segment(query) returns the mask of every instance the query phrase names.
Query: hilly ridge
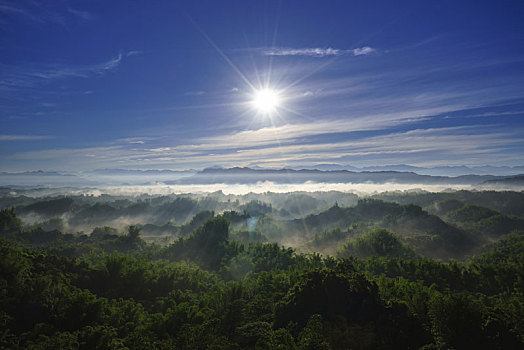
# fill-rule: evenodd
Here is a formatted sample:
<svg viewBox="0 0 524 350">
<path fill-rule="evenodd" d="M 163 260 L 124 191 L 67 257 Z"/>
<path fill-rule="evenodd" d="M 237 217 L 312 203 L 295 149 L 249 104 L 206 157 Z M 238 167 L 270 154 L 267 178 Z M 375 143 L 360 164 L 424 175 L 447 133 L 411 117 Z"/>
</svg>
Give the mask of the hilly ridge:
<svg viewBox="0 0 524 350">
<path fill-rule="evenodd" d="M 455 177 L 441 176 L 422 175 L 412 172 L 388 171 L 364 171 L 358 172 L 346 170 L 290 169 L 256 169 L 235 167 L 226 169 L 220 168 L 209 168 L 187 177 L 172 181 L 166 181 L 166 184 L 213 184 L 217 183 L 234 184 L 250 184 L 267 181 L 286 184 L 293 183 L 305 183 L 309 181 L 331 183 L 366 183 L 366 182 L 377 183 L 422 184 L 452 184 L 454 185 L 461 184 L 465 185 L 480 184 L 490 180 L 497 180 L 506 178 L 502 176 L 484 175 L 463 175 Z"/>
</svg>

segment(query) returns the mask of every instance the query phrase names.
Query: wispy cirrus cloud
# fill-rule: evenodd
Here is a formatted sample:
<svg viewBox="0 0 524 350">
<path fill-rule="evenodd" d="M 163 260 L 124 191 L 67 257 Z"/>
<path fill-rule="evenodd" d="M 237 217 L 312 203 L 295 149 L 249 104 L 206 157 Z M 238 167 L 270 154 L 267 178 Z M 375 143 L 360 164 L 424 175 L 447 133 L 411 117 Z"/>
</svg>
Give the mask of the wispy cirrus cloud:
<svg viewBox="0 0 524 350">
<path fill-rule="evenodd" d="M 440 107 L 414 109 L 388 113 L 382 113 L 354 116 L 350 118 L 326 119 L 319 121 L 296 123 L 288 123 L 276 126 L 268 126 L 257 129 L 237 131 L 231 134 L 218 135 L 211 137 L 205 137 L 195 140 L 194 145 L 187 145 L 188 149 L 230 149 L 248 147 L 256 147 L 293 142 L 299 139 L 332 134 L 376 130 L 384 130 L 390 127 L 410 124 L 426 120 L 431 116 L 455 110 L 456 106 L 438 106 Z"/>
<path fill-rule="evenodd" d="M 84 20 L 92 20 L 94 17 L 90 12 L 78 10 L 72 8 L 68 8 L 67 11 L 68 12 Z"/>
<path fill-rule="evenodd" d="M 297 48 L 279 47 L 271 48 L 263 50 L 264 55 L 271 56 L 304 56 L 320 58 L 322 57 L 339 56 L 345 55 L 356 56 L 367 55 L 377 51 L 375 49 L 368 46 L 352 49 L 338 49 L 329 47 L 327 48 Z"/>
<path fill-rule="evenodd" d="M 80 18 L 85 21 L 94 19 L 95 17 L 92 13 L 85 11 L 72 8 L 60 5 L 67 5 L 65 4 L 57 4 L 56 2 L 34 1 L 29 1 L 17 0 L 19 1 L 0 0 L 0 23 L 10 21 L 21 21 L 27 24 L 40 27 L 46 24 L 57 24 L 63 26 L 67 26 Z"/>
<path fill-rule="evenodd" d="M 0 1 L 0 14 L 5 23 L 6 19 L 12 20 L 14 19 L 23 21 L 30 24 L 40 26 L 47 23 L 52 23 L 62 25 L 66 25 L 66 17 L 64 14 L 49 10 L 46 6 L 46 4 L 33 1 Z"/>
<path fill-rule="evenodd" d="M 75 77 L 78 78 L 86 78 L 93 76 L 102 75 L 114 70 L 120 65 L 123 59 L 123 54 L 121 53 L 106 61 L 90 65 L 58 64 L 20 64 L 16 65 L 6 64 L 0 64 L 0 89 L 8 90 L 15 88 L 33 87 L 39 84 L 59 79 Z"/>
<path fill-rule="evenodd" d="M 183 94 L 186 96 L 202 96 L 206 94 L 206 91 L 200 90 L 196 91 L 189 91 Z"/>
<path fill-rule="evenodd" d="M 357 165 L 363 161 L 384 163 L 399 162 L 414 164 L 421 164 L 430 159 L 434 164 L 482 164 L 497 161 L 514 161 L 519 159 L 519 153 L 504 153 L 507 149 L 523 147 L 524 141 L 519 137 L 521 130 L 509 130 L 492 125 L 481 129 L 469 126 L 415 129 L 402 132 L 387 133 L 375 136 L 369 136 L 336 142 L 297 142 L 285 145 L 271 144 L 255 148 L 220 149 L 217 144 L 212 142 L 196 150 L 189 145 L 167 146 L 152 148 L 114 146 L 74 149 L 54 149 L 24 152 L 11 155 L 8 159 L 52 160 L 59 163 L 61 167 L 89 167 L 122 165 L 138 167 L 165 166 L 173 164 L 196 167 L 204 167 L 210 164 L 218 163 L 224 166 L 244 166 L 251 164 L 274 166 L 281 164 L 297 164 L 314 163 L 327 160 Z"/>
<path fill-rule="evenodd" d="M 144 144 L 149 141 L 153 140 L 156 138 L 148 137 L 131 137 L 129 138 L 124 138 L 118 139 L 114 142 L 119 144 L 121 143 L 128 144 Z"/>
<path fill-rule="evenodd" d="M 40 140 L 51 139 L 55 138 L 53 136 L 45 135 L 7 135 L 3 134 L 5 135 L 0 135 L 0 141 L 21 141 Z"/>
<path fill-rule="evenodd" d="M 143 51 L 137 50 L 130 50 L 132 51 L 128 51 L 126 54 L 127 57 L 139 55 L 143 54 Z"/>
</svg>

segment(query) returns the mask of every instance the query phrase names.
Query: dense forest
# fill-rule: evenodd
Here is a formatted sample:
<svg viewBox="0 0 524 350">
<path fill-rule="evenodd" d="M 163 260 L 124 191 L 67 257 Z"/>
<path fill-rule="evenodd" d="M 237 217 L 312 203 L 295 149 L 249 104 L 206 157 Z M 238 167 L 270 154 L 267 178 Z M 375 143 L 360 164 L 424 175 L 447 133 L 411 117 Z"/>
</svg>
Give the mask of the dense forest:
<svg viewBox="0 0 524 350">
<path fill-rule="evenodd" d="M 0 349 L 412 349 L 511 349 L 524 347 L 524 193 L 514 192 L 385 193 L 363 198 L 347 193 L 300 193 L 233 196 L 225 194 L 121 197 L 80 195 L 36 197 L 5 190 L 0 200 L 0 322 Z"/>
</svg>

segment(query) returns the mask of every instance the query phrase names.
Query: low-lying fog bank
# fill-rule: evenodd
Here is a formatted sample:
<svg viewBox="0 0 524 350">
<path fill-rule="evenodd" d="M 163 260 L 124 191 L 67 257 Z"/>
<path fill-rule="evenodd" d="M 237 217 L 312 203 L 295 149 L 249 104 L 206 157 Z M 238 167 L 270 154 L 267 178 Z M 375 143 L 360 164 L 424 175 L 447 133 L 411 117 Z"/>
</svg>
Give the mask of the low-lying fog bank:
<svg viewBox="0 0 524 350">
<path fill-rule="evenodd" d="M 167 185 L 165 184 L 143 185 L 105 186 L 73 187 L 50 187 L 36 186 L 12 187 L 0 195 L 5 196 L 15 196 L 21 194 L 32 197 L 41 197 L 55 195 L 86 195 L 99 196 L 104 194 L 111 195 L 133 196 L 145 194 L 150 195 L 186 194 L 203 195 L 218 192 L 228 195 L 242 195 L 252 193 L 260 194 L 268 192 L 279 193 L 304 192 L 328 192 L 335 191 L 356 194 L 360 196 L 366 196 L 389 192 L 450 192 L 462 190 L 475 191 L 524 191 L 524 186 L 491 184 L 475 185 L 437 184 L 433 185 L 423 184 L 375 183 L 321 183 L 309 182 L 298 184 L 280 184 L 267 181 L 253 184 L 226 184 L 222 183 L 210 184 Z"/>
</svg>

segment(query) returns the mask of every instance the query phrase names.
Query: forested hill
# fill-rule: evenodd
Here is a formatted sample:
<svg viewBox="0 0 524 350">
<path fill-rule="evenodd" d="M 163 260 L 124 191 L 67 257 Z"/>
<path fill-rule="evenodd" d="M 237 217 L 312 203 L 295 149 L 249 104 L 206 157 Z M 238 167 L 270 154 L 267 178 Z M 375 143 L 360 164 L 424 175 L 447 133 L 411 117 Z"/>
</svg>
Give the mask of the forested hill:
<svg viewBox="0 0 524 350">
<path fill-rule="evenodd" d="M 230 222 L 234 238 L 246 244 L 253 242 L 274 242 L 295 248 L 303 252 L 316 252 L 333 255 L 349 240 L 354 240 L 371 230 L 382 229 L 392 232 L 401 243 L 406 244 L 419 255 L 442 260 L 456 259 L 463 260 L 479 251 L 482 245 L 499 239 L 515 230 L 524 230 L 524 193 L 514 192 L 481 192 L 460 191 L 449 193 L 388 193 L 360 199 L 357 195 L 339 192 L 291 193 L 272 193 L 240 195 L 226 195 L 220 192 L 205 195 L 133 196 L 87 196 L 83 195 L 36 198 L 21 195 L 0 197 L 0 205 L 6 208 L 14 207 L 15 214 L 24 222 L 25 231 L 42 230 L 49 233 L 55 230 L 75 236 L 104 232 L 114 234 L 122 234 L 129 225 L 137 225 L 141 230 L 142 238 L 147 241 L 168 244 L 181 237 L 187 236 L 209 219 L 219 215 L 226 217 Z"/>
<path fill-rule="evenodd" d="M 0 347 L 8 349 L 168 349 L 433 349 L 443 348 L 466 349 L 514 349 L 524 347 L 524 285 L 520 274 L 524 269 L 524 232 L 515 232 L 484 248 L 482 252 L 463 263 L 445 263 L 419 256 L 387 230 L 374 230 L 347 244 L 341 252 L 346 258 L 323 257 L 318 254 L 302 254 L 274 243 L 251 243 L 247 245 L 236 240 L 228 220 L 222 216 L 209 219 L 186 236 L 165 247 L 149 244 L 142 240 L 139 227 L 131 225 L 123 236 L 109 229 L 93 232 L 89 237 L 39 229 L 26 230 L 12 209 L 0 210 L 0 299 L 3 327 L 0 337 Z M 398 206 L 399 213 L 410 212 L 407 206 Z M 360 203 L 360 210 L 371 203 Z"/>
<path fill-rule="evenodd" d="M 308 246 L 310 250 L 333 252 L 332 245 L 342 243 L 349 239 L 354 239 L 371 230 L 379 228 L 394 232 L 400 241 L 407 244 L 413 250 L 422 256 L 440 259 L 462 259 L 478 251 L 481 246 L 515 230 L 524 229 L 524 219 L 513 216 L 507 216 L 491 209 L 454 200 L 443 201 L 438 204 L 440 216 L 434 215 L 413 204 L 401 205 L 396 203 L 370 199 L 362 199 L 353 207 L 341 207 L 336 205 L 325 211 L 318 214 L 312 214 L 303 218 L 294 220 L 285 225 L 285 230 L 307 237 L 307 232 L 315 232 L 313 243 Z M 446 206 L 451 208 L 447 211 L 443 211 Z M 450 203 L 455 203 L 455 207 L 450 207 Z"/>
</svg>

